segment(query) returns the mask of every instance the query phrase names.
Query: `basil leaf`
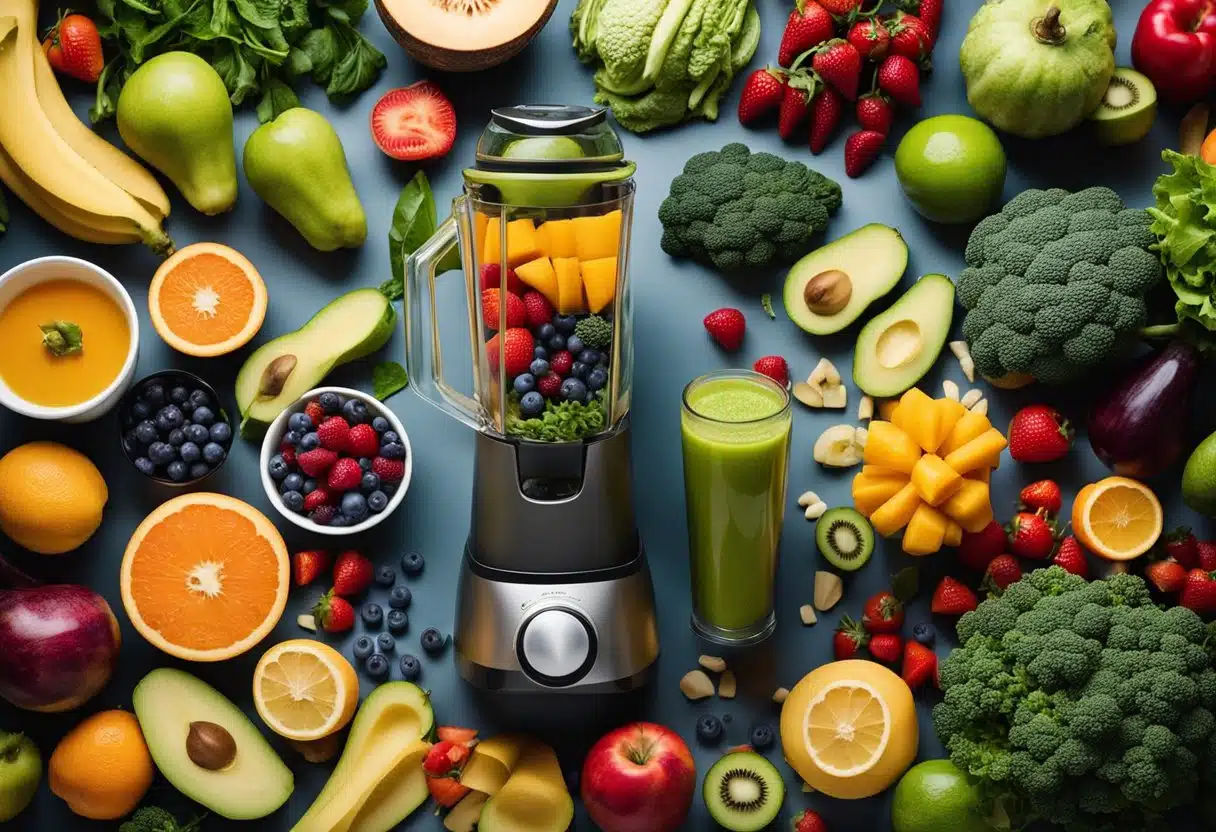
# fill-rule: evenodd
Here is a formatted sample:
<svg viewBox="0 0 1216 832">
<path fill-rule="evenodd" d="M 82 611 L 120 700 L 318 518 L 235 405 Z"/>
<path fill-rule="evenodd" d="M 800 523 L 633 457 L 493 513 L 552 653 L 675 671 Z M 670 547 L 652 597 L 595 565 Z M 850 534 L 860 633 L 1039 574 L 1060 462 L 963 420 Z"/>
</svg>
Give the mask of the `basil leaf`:
<svg viewBox="0 0 1216 832">
<path fill-rule="evenodd" d="M 40 324 L 39 327 L 43 334 L 43 345 L 54 357 L 62 357 L 83 352 L 83 336 L 81 328 L 73 322 L 60 320 L 56 320 L 48 323 Z"/>
<path fill-rule="evenodd" d="M 389 233 L 390 271 L 391 277 L 381 285 L 380 291 L 391 300 L 400 299 L 404 295 L 405 259 L 422 245 L 434 234 L 437 224 L 436 209 L 432 191 L 425 173 L 421 170 L 404 186 L 396 204 Z"/>
<path fill-rule="evenodd" d="M 376 365 L 373 369 L 373 394 L 376 399 L 383 401 L 408 386 L 408 377 L 405 369 L 399 364 L 395 362 L 384 362 Z"/>
<path fill-rule="evenodd" d="M 283 82 L 275 78 L 271 78 L 263 86 L 262 97 L 257 106 L 256 111 L 260 123 L 265 123 L 273 120 L 287 110 L 301 106 L 298 98 L 293 89 Z"/>
</svg>

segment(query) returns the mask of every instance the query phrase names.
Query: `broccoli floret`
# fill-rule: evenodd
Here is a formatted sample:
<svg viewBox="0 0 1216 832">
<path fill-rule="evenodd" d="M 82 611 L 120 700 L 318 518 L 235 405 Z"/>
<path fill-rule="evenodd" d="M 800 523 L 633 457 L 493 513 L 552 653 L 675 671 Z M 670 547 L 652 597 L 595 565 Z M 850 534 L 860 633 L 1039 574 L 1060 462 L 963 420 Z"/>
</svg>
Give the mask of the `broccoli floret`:
<svg viewBox="0 0 1216 832">
<path fill-rule="evenodd" d="M 578 321 L 575 328 L 575 333 L 585 346 L 597 350 L 603 350 L 610 344 L 612 332 L 612 326 L 604 317 L 592 314 Z"/>
<path fill-rule="evenodd" d="M 119 832 L 192 832 L 197 828 L 202 818 L 197 818 L 184 825 L 180 825 L 174 816 L 167 811 L 158 807 L 144 806 L 135 811 L 131 819 L 120 825 Z"/>
<path fill-rule="evenodd" d="M 660 206 L 658 216 L 664 228 L 661 246 L 672 257 L 689 257 L 726 272 L 794 261 L 812 248 L 812 238 L 824 228 L 843 202 L 840 185 L 799 162 L 791 162 L 769 153 L 751 153 L 745 145 L 733 142 L 718 151 L 696 154 L 686 162 L 683 172 L 673 180 L 669 195 Z"/>
<path fill-rule="evenodd" d="M 1072 193 L 1059 189 L 1025 191 L 1006 204 L 1000 213 L 984 218 L 973 230 L 965 252 L 967 266 L 958 277 L 958 299 L 967 311 L 962 327 L 977 368 L 986 378 L 1067 383 L 1097 366 L 1137 336 L 1147 317 L 1144 296 L 1162 280 L 1163 271 L 1157 256 L 1149 250 L 1155 239 L 1150 229 L 1152 218 L 1144 211 L 1126 209 L 1117 194 L 1107 188 L 1095 187 Z"/>
</svg>

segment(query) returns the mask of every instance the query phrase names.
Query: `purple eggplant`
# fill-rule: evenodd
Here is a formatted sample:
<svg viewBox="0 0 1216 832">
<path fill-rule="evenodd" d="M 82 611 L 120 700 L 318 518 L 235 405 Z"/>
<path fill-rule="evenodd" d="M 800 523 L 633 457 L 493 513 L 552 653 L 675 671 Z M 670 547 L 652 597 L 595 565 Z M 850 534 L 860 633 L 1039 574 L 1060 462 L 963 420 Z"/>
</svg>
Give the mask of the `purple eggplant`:
<svg viewBox="0 0 1216 832">
<path fill-rule="evenodd" d="M 1089 415 L 1088 438 L 1094 454 L 1117 474 L 1142 479 L 1157 475 L 1176 462 L 1184 451 L 1191 393 L 1196 383 L 1200 361 L 1197 351 L 1187 343 L 1175 339 L 1158 353 L 1145 361 L 1099 398 Z"/>
</svg>

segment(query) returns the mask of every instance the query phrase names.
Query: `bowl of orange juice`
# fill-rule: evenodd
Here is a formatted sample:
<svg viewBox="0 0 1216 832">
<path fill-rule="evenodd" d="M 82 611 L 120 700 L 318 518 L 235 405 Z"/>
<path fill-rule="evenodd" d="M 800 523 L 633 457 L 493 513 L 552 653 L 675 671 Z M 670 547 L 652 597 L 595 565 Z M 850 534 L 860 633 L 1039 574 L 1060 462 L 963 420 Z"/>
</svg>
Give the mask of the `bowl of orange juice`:
<svg viewBox="0 0 1216 832">
<path fill-rule="evenodd" d="M 85 260 L 64 256 L 49 256 L 27 261 L 0 275 L 0 332 L 4 332 L 4 347 L 0 352 L 0 405 L 31 418 L 83 423 L 97 418 L 115 406 L 133 380 L 139 341 L 137 312 L 130 296 L 120 283 L 105 270 Z"/>
</svg>

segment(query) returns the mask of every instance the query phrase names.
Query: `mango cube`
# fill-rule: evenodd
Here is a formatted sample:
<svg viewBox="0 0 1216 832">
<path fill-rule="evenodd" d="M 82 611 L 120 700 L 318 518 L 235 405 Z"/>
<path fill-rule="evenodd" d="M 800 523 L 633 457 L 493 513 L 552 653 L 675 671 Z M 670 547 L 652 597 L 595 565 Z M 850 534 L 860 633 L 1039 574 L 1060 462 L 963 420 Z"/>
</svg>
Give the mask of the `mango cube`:
<svg viewBox="0 0 1216 832">
<path fill-rule="evenodd" d="M 943 539 L 943 545 L 947 546 L 956 547 L 961 544 L 963 531 L 961 526 L 953 520 L 948 520 L 947 526 Z"/>
<path fill-rule="evenodd" d="M 955 424 L 945 441 L 938 449 L 939 453 L 944 457 L 976 438 L 992 427 L 991 423 L 986 416 L 969 411 L 966 411 Z"/>
<path fill-rule="evenodd" d="M 908 481 L 907 476 L 897 473 L 887 476 L 868 475 L 863 472 L 855 477 L 852 484 L 852 495 L 855 507 L 862 515 L 868 517 L 882 505 L 901 490 Z"/>
<path fill-rule="evenodd" d="M 507 223 L 507 265 L 512 268 L 543 256 L 543 252 L 533 219 L 517 219 Z M 486 225 L 483 248 L 482 263 L 499 263 L 501 259 L 501 219 L 496 217 L 490 217 Z"/>
<path fill-rule="evenodd" d="M 962 483 L 962 476 L 938 456 L 934 454 L 926 454 L 919 459 L 910 475 L 910 480 L 922 498 L 931 506 L 938 506 L 956 492 Z"/>
<path fill-rule="evenodd" d="M 925 453 L 936 452 L 939 442 L 942 411 L 935 401 L 918 388 L 911 388 L 901 397 L 896 424 L 908 434 Z"/>
<path fill-rule="evenodd" d="M 875 477 L 885 477 L 894 476 L 905 480 L 907 476 L 898 471 L 880 466 L 863 464 L 860 473 Z"/>
<path fill-rule="evenodd" d="M 889 537 L 906 526 L 919 506 L 923 503 L 915 487 L 909 481 L 893 497 L 872 513 L 869 519 L 877 532 L 884 537 Z"/>
<path fill-rule="evenodd" d="M 547 257 L 540 257 L 517 266 L 515 270 L 517 275 L 521 281 L 540 292 L 556 307 L 559 305 L 559 291 L 556 273 L 552 261 Z"/>
<path fill-rule="evenodd" d="M 959 488 L 941 507 L 946 514 L 957 522 L 965 532 L 977 533 L 983 530 L 994 517 L 991 505 L 989 487 L 986 483 L 964 478 Z"/>
<path fill-rule="evenodd" d="M 945 459 L 946 464 L 961 474 L 966 474 L 983 466 L 990 468 L 999 458 L 1001 451 L 1008 445 L 1005 438 L 997 429 L 989 428 L 988 430 L 947 455 Z"/>
<path fill-rule="evenodd" d="M 876 420 L 869 425 L 863 459 L 866 464 L 880 466 L 906 474 L 910 474 L 921 455 L 921 450 L 909 434 L 892 423 Z"/>
<path fill-rule="evenodd" d="M 878 402 L 877 408 L 878 418 L 887 421 L 894 422 L 896 418 L 895 414 L 898 408 L 899 403 L 899 399 L 886 399 Z"/>
<path fill-rule="evenodd" d="M 553 259 L 564 258 L 577 258 L 578 252 L 576 241 L 576 231 L 573 220 L 569 219 L 547 221 L 541 225 L 538 231 L 543 237 L 546 255 Z"/>
<path fill-rule="evenodd" d="M 622 213 L 619 209 L 600 216 L 579 217 L 569 221 L 573 224 L 577 255 L 580 260 L 585 261 L 617 257 L 619 253 Z"/>
<path fill-rule="evenodd" d="M 585 311 L 584 293 L 579 261 L 572 257 L 553 258 L 553 267 L 556 274 L 558 296 L 557 311 L 562 314 L 573 314 Z"/>
<path fill-rule="evenodd" d="M 938 551 L 942 547 L 949 522 L 948 518 L 938 510 L 922 502 L 918 507 L 909 521 L 903 535 L 902 548 L 905 553 L 915 556 L 924 556 Z"/>
<path fill-rule="evenodd" d="M 957 401 L 944 397 L 935 402 L 941 413 L 937 446 L 936 450 L 940 453 L 943 446 L 951 434 L 955 426 L 968 411 Z"/>
<path fill-rule="evenodd" d="M 581 261 L 581 275 L 588 307 L 591 313 L 598 313 L 611 304 L 615 297 L 617 276 L 617 257 L 612 257 Z"/>
</svg>

